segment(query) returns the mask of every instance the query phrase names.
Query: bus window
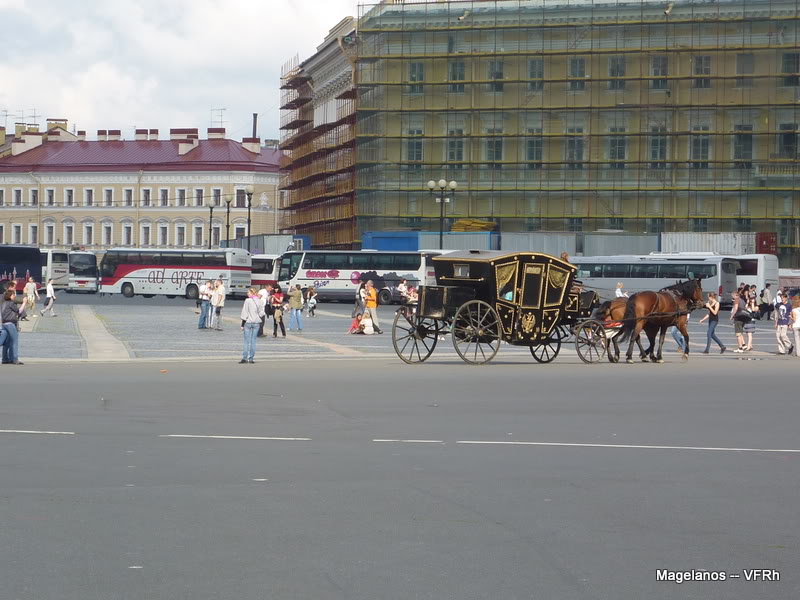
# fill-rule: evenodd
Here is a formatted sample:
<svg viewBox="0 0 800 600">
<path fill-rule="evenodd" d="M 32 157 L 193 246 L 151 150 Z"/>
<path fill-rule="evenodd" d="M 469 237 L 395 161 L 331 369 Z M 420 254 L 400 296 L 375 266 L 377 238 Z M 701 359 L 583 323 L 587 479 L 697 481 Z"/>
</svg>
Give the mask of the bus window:
<svg viewBox="0 0 800 600">
<path fill-rule="evenodd" d="M 724 260 L 722 263 L 722 269 L 724 273 L 729 274 L 736 274 L 738 269 L 737 268 L 739 263 L 735 261 L 728 261 Z"/>
<path fill-rule="evenodd" d="M 659 277 L 666 279 L 686 279 L 686 264 L 671 264 L 665 264 L 659 265 Z"/>
<path fill-rule="evenodd" d="M 603 277 L 603 264 L 585 264 L 578 266 L 578 278 L 599 278 Z"/>
<path fill-rule="evenodd" d="M 68 263 L 68 254 L 66 253 L 53 253 L 53 262 Z"/>
<path fill-rule="evenodd" d="M 705 264 L 703 265 L 687 265 L 687 277 L 690 279 L 703 279 L 717 276 L 717 269 L 716 265 L 710 264 Z"/>
<path fill-rule="evenodd" d="M 754 259 L 738 259 L 740 265 L 736 273 L 737 275 L 742 276 L 758 276 L 758 260 Z"/>
<path fill-rule="evenodd" d="M 630 265 L 628 264 L 623 264 L 612 263 L 603 265 L 603 277 L 608 278 L 625 278 L 629 277 Z"/>
<path fill-rule="evenodd" d="M 405 255 L 399 254 L 394 256 L 394 268 L 398 270 L 409 271 L 414 271 L 420 269 L 421 256 L 414 254 Z"/>
<path fill-rule="evenodd" d="M 42 252 L 41 257 L 41 266 L 43 267 L 47 267 L 48 263 L 48 253 L 44 252 Z"/>
<path fill-rule="evenodd" d="M 649 279 L 656 278 L 658 274 L 658 265 L 652 264 L 631 264 L 630 277 L 635 278 Z"/>
<path fill-rule="evenodd" d="M 296 274 L 300 266 L 303 256 L 302 252 L 297 254 L 291 254 L 283 256 L 281 260 L 279 275 L 279 280 L 286 282 L 292 279 Z"/>
</svg>

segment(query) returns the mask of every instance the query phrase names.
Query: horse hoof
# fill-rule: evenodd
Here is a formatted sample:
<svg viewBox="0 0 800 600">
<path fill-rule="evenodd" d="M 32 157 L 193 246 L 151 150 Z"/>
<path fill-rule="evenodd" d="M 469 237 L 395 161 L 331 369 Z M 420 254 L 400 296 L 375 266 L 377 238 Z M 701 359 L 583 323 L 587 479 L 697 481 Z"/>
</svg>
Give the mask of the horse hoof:
<svg viewBox="0 0 800 600">
<path fill-rule="evenodd" d="M 626 363 L 628 364 L 632 364 L 635 362 L 630 358 L 626 358 Z"/>
<path fill-rule="evenodd" d="M 641 357 L 639 358 L 641 358 L 641 362 L 646 363 L 650 362 L 650 361 L 649 357 L 645 356 Z"/>
<path fill-rule="evenodd" d="M 683 362 L 687 362 L 689 357 L 688 358 L 688 354 L 683 354 L 682 356 L 682 360 Z"/>
<path fill-rule="evenodd" d="M 658 359 L 654 362 L 661 364 L 665 362 L 664 361 L 663 359 Z"/>
</svg>

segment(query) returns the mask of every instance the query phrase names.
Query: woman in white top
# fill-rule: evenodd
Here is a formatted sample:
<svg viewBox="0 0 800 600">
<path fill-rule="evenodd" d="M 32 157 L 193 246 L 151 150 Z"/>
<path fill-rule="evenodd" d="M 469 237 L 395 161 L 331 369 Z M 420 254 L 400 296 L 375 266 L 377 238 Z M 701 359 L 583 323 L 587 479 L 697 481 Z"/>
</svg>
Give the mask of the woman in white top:
<svg viewBox="0 0 800 600">
<path fill-rule="evenodd" d="M 794 348 L 796 357 L 800 357 L 800 296 L 795 296 L 792 300 L 792 310 L 790 314 L 790 325 L 792 329 L 794 337 Z"/>
<path fill-rule="evenodd" d="M 53 279 L 48 279 L 46 290 L 46 301 L 44 309 L 40 313 L 41 316 L 44 316 L 45 312 L 50 311 L 52 317 L 56 317 L 56 315 L 53 308 L 56 297 L 53 284 Z"/>
<path fill-rule="evenodd" d="M 616 289 L 615 294 L 617 298 L 628 298 L 629 294 L 628 293 L 624 291 L 624 285 L 621 281 L 616 284 Z"/>
</svg>

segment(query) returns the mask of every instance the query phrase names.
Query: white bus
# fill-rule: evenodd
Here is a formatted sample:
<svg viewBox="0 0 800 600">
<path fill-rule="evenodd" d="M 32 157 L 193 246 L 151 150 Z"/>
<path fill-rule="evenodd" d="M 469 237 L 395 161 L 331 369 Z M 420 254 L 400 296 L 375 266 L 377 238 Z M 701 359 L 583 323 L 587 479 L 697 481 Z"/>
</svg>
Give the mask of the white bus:
<svg viewBox="0 0 800 600">
<path fill-rule="evenodd" d="M 401 278 L 406 278 L 409 286 L 436 285 L 435 273 L 430 259 L 442 252 L 345 251 L 332 250 L 327 251 L 307 251 L 287 252 L 281 256 L 278 277 L 278 282 L 284 290 L 299 284 L 303 288 L 315 286 L 320 300 L 352 300 L 360 283 L 372 280 L 378 292 L 380 304 L 387 304 L 400 299 L 396 289 Z"/>
<path fill-rule="evenodd" d="M 756 293 L 760 295 L 766 284 L 770 283 L 772 287 L 773 297 L 779 283 L 779 273 L 778 260 L 777 256 L 770 254 L 755 254 L 751 255 L 730 256 L 739 262 L 740 266 L 737 270 L 737 284 L 756 285 Z"/>
<path fill-rule="evenodd" d="M 41 249 L 42 282 L 44 285 L 51 277 L 53 280 L 53 284 L 56 289 L 65 289 L 69 281 L 69 266 L 68 253 L 62 250 L 46 249 Z"/>
<path fill-rule="evenodd" d="M 279 261 L 280 255 L 260 254 L 254 254 L 252 257 L 252 266 L 251 285 L 258 288 L 263 286 L 276 284 L 278 279 Z"/>
<path fill-rule="evenodd" d="M 68 281 L 66 289 L 68 293 L 79 291 L 89 293 L 97 293 L 99 276 L 97 264 L 97 258 L 94 253 L 86 251 L 69 251 L 68 256 L 69 270 Z"/>
<path fill-rule="evenodd" d="M 119 248 L 107 251 L 102 260 L 100 269 L 102 293 L 113 294 L 121 293 L 124 297 L 164 295 L 171 297 L 183 296 L 189 299 L 198 299 L 200 285 L 207 280 L 222 279 L 229 295 L 244 295 L 251 284 L 251 255 L 244 249 L 231 248 L 216 250 L 171 250 Z"/>
<path fill-rule="evenodd" d="M 701 278 L 705 297 L 712 291 L 718 293 L 721 303 L 731 304 L 730 294 L 737 289 L 736 271 L 738 267 L 738 261 L 732 258 L 711 253 L 654 253 L 646 255 L 585 257 L 581 256 L 574 257 L 570 260 L 578 267 L 576 278 L 583 282 L 586 289 L 596 291 L 603 301 L 615 298 L 616 284 L 622 282 L 626 293 L 631 294 L 646 290 L 658 290 L 673 284 L 680 280 Z"/>
</svg>

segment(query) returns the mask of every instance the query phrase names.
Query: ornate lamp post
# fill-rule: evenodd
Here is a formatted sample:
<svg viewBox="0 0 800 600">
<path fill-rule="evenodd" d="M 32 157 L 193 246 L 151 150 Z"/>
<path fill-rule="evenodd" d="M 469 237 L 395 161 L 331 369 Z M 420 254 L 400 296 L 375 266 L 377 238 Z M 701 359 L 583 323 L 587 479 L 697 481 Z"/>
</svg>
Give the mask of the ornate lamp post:
<svg viewBox="0 0 800 600">
<path fill-rule="evenodd" d="M 229 243 L 230 237 L 230 209 L 232 201 L 232 197 L 227 197 L 225 201 L 226 203 L 226 247 Z"/>
<path fill-rule="evenodd" d="M 245 187 L 245 191 L 247 198 L 247 237 L 248 235 L 247 243 L 247 247 L 249 253 L 251 249 L 251 216 L 252 198 L 254 191 L 254 185 L 249 185 Z"/>
<path fill-rule="evenodd" d="M 212 233 L 213 215 L 214 203 L 213 199 L 209 199 L 209 208 L 210 212 L 209 221 L 208 244 L 208 249 L 212 249 Z"/>
<path fill-rule="evenodd" d="M 436 196 L 436 202 L 440 203 L 439 241 L 439 248 L 443 250 L 443 238 L 445 215 L 445 204 L 450 201 L 449 197 L 445 197 L 445 192 L 449 191 L 454 195 L 458 184 L 454 181 L 447 182 L 445 179 L 441 179 L 437 182 L 432 180 L 426 184 L 432 195 Z M 438 195 L 436 191 L 438 189 Z"/>
</svg>

